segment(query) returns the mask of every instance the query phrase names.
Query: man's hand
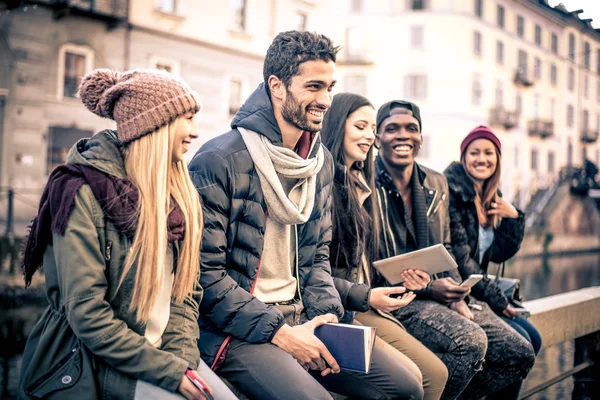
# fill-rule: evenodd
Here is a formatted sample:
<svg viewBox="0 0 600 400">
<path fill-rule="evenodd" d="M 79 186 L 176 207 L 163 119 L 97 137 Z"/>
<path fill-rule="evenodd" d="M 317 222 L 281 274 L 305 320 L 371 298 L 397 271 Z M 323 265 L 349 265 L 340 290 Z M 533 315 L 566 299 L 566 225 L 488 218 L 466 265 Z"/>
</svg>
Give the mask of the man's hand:
<svg viewBox="0 0 600 400">
<path fill-rule="evenodd" d="M 336 361 L 323 343 L 314 335 L 314 331 L 317 327 L 330 322 L 334 323 L 338 322 L 337 317 L 332 314 L 326 314 L 317 317 L 301 325 L 291 327 L 286 324 L 278 330 L 271 342 L 291 355 L 307 370 L 320 370 L 323 377 L 331 373 L 336 373 L 340 372 L 340 368 Z"/>
<path fill-rule="evenodd" d="M 465 301 L 460 301 L 456 302 L 450 303 L 449 307 L 464 317 L 470 320 L 474 320 L 474 316 Z"/>
<path fill-rule="evenodd" d="M 377 287 L 370 290 L 369 305 L 374 308 L 388 312 L 391 312 L 407 305 L 415 298 L 415 294 L 411 292 L 406 293 L 406 287 Z M 401 297 L 395 298 L 390 296 L 396 294 L 401 295 L 399 294 L 405 293 Z"/>
<path fill-rule="evenodd" d="M 510 305 L 508 305 L 503 311 L 503 315 L 508 318 L 513 319 L 519 316 L 519 313 Z"/>
<path fill-rule="evenodd" d="M 411 290 L 420 290 L 425 289 L 430 281 L 430 276 L 426 272 L 416 269 L 410 269 L 402 272 L 401 275 L 404 280 L 403 285 L 406 289 Z"/>
<path fill-rule="evenodd" d="M 470 288 L 466 287 L 462 287 L 450 277 L 445 277 L 447 278 L 435 279 L 430 285 L 432 299 L 442 303 L 449 303 L 461 301 L 470 293 Z"/>
</svg>

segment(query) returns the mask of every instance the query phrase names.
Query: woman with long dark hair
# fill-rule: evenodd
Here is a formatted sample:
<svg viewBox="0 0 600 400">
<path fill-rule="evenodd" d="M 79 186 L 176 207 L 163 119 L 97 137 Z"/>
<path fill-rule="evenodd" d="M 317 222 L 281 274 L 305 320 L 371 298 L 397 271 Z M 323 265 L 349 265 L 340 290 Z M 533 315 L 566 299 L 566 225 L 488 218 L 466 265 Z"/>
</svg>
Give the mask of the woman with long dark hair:
<svg viewBox="0 0 600 400">
<path fill-rule="evenodd" d="M 489 262 L 502 263 L 514 256 L 519 249 L 524 236 L 525 220 L 524 213 L 502 198 L 499 189 L 501 174 L 501 142 L 491 130 L 484 126 L 479 126 L 471 131 L 462 142 L 460 162 L 453 162 L 444 172 L 449 184 L 449 207 L 452 247 L 462 278 L 466 279 L 472 274 L 481 274 L 485 277 L 472 288 L 471 294 L 477 299 L 486 302 L 494 312 L 530 342 L 536 355 L 541 347 L 541 336 L 535 327 L 526 319 L 520 316 L 503 292 L 487 274 Z M 521 381 L 492 395 L 496 398 L 517 398 L 520 389 Z M 472 312 L 465 308 L 466 317 L 472 319 Z"/>
<path fill-rule="evenodd" d="M 202 291 L 199 282 L 200 245 L 203 227 L 203 214 L 198 194 L 189 176 L 185 155 L 192 140 L 198 137 L 193 117 L 200 109 L 199 96 L 185 82 L 167 72 L 155 70 L 116 71 L 99 68 L 82 78 L 80 99 L 93 114 L 116 121 L 117 130 L 104 130 L 88 139 L 82 139 L 71 148 L 65 164 L 58 167 L 50 175 L 25 248 L 23 266 L 26 285 L 43 264 L 49 306 L 33 329 L 24 351 L 21 374 L 19 399 L 120 399 L 149 398 L 148 384 L 179 393 L 189 400 L 207 398 L 200 387 L 222 399 L 235 397 L 201 359 L 197 345 L 199 330 L 197 322 Z"/>
<path fill-rule="evenodd" d="M 344 322 L 352 322 L 377 327 L 379 337 L 375 343 L 398 360 L 422 382 L 425 399 L 439 399 L 446 383 L 447 371 L 443 363 L 429 350 L 409 334 L 389 312 L 405 306 L 413 300 L 415 296 L 412 290 L 422 289 L 423 278 L 418 271 L 410 271 L 404 274 L 404 287 L 386 287 L 372 288 L 371 283 L 378 278 L 371 267 L 379 245 L 379 227 L 377 215 L 377 202 L 371 194 L 375 193 L 373 144 L 375 139 L 376 116 L 374 106 L 364 97 L 348 93 L 342 93 L 334 96 L 331 106 L 325 116 L 321 133 L 325 146 L 331 151 L 335 164 L 335 175 L 333 195 L 332 238 L 330 246 L 330 259 L 335 283 L 346 311 Z"/>
</svg>

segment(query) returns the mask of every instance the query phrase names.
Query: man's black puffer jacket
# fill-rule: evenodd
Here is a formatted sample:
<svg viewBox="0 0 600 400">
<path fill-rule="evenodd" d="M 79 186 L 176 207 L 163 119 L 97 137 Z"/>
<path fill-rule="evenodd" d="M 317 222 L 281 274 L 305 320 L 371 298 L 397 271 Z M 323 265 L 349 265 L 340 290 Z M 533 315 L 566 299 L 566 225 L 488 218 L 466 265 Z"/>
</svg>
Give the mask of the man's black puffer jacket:
<svg viewBox="0 0 600 400">
<path fill-rule="evenodd" d="M 284 322 L 281 312 L 255 298 L 250 292 L 258 274 L 259 263 L 263 249 L 266 220 L 266 206 L 257 171 L 237 127 L 249 129 L 265 136 L 276 145 L 282 146 L 282 138 L 266 88 L 261 84 L 241 108 L 232 122 L 232 130 L 206 143 L 195 155 L 189 167 L 191 177 L 201 196 L 204 214 L 204 228 L 202 241 L 200 281 L 204 291 L 199 320 L 201 337 L 198 343 L 203 358 L 210 366 L 227 335 L 253 343 L 268 343 Z M 308 319 L 327 313 L 342 317 L 343 309 L 331 275 L 328 246 L 331 239 L 331 193 L 333 181 L 333 160 L 329 152 L 317 139 L 325 154 L 324 164 L 317 176 L 316 199 L 312 214 L 306 223 L 298 226 L 298 263 L 300 291 Z M 317 148 L 316 144 L 310 157 L 314 157 Z"/>
</svg>

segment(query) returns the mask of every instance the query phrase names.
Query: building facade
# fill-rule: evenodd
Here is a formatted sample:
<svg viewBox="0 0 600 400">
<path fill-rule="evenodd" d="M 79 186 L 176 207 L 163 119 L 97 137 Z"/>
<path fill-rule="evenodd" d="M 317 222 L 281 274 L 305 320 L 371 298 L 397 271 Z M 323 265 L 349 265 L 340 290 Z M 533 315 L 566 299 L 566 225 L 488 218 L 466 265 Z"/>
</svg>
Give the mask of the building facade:
<svg viewBox="0 0 600 400">
<path fill-rule="evenodd" d="M 585 156 L 598 165 L 600 158 L 598 135 L 600 127 L 600 32 L 592 28 L 589 20 L 579 20 L 577 11 L 571 13 L 562 7 L 552 8 L 542 0 L 368 0 L 338 0 L 328 3 L 327 19 L 338 23 L 323 26 L 331 37 L 344 45 L 339 64 L 342 90 L 364 94 L 377 106 L 391 99 L 412 100 L 421 107 L 424 143 L 419 157 L 421 162 L 441 171 L 452 161 L 459 159 L 459 142 L 473 128 L 479 125 L 491 126 L 503 142 L 503 174 L 502 191 L 508 199 L 524 206 L 536 190 L 556 182 L 561 168 L 568 165 L 581 165 Z"/>
<path fill-rule="evenodd" d="M 100 118 L 87 111 L 77 97 L 77 87 L 82 76 L 97 67 L 124 70 L 135 68 L 161 68 L 180 76 L 202 95 L 203 108 L 196 120 L 200 136 L 187 155 L 191 155 L 207 140 L 227 130 L 232 117 L 245 99 L 262 80 L 262 63 L 267 47 L 278 32 L 293 29 L 315 29 L 312 16 L 317 8 L 312 0 L 232 0 L 215 2 L 208 0 L 46 0 L 42 1 L 0 1 L 0 189 L 0 226 L 6 217 L 8 187 L 14 190 L 14 219 L 27 222 L 35 214 L 42 189 L 52 169 L 63 161 L 69 148 L 80 138 L 89 136 L 102 129 L 116 127 L 112 121 Z"/>
</svg>

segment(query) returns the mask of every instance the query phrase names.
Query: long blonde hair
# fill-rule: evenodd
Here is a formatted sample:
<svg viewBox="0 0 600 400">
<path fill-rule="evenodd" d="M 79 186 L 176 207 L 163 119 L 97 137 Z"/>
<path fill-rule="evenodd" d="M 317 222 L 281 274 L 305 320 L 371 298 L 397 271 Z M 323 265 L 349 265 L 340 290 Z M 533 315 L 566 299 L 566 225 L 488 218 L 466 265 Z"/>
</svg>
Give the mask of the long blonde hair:
<svg viewBox="0 0 600 400">
<path fill-rule="evenodd" d="M 174 162 L 172 158 L 173 144 L 178 119 L 132 142 L 125 153 L 125 169 L 128 177 L 140 192 L 136 216 L 137 226 L 130 252 L 127 256 L 120 281 L 119 287 L 134 264 L 137 266 L 130 311 L 136 311 L 137 321 L 147 321 L 163 279 L 168 241 L 168 216 L 175 203 L 180 207 L 185 220 L 185 234 L 179 253 L 172 292 L 172 297 L 175 302 L 181 304 L 189 293 L 193 290 L 199 278 L 200 245 L 202 232 L 203 219 L 199 196 L 190 178 L 186 161 Z"/>
<path fill-rule="evenodd" d="M 476 206 L 479 222 L 482 226 L 487 227 L 491 226 L 496 229 L 502 219 L 497 215 L 488 215 L 487 211 L 491 209 L 491 204 L 496 198 L 501 178 L 501 166 L 502 162 L 501 155 L 495 146 L 494 147 L 497 158 L 496 169 L 492 175 L 484 182 L 480 193 L 476 190 L 475 204 Z M 470 179 L 473 180 L 473 177 L 469 174 L 465 160 L 465 155 L 468 148 L 467 147 L 461 156 L 461 163 Z"/>
</svg>

